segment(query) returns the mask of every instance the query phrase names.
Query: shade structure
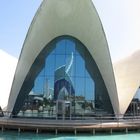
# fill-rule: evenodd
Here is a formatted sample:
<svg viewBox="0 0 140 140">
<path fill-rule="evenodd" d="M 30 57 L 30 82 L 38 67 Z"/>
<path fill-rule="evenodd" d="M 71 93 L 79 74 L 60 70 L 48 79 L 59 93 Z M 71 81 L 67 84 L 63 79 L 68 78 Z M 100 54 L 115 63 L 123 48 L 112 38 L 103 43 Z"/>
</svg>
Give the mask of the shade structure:
<svg viewBox="0 0 140 140">
<path fill-rule="evenodd" d="M 19 111 L 18 106 L 22 101 L 25 97 L 24 91 L 26 94 L 27 90 L 23 91 L 22 87 L 28 86 L 29 83 L 33 86 L 33 83 L 30 83 L 30 77 L 32 79 L 31 75 L 29 76 L 30 71 L 37 58 L 42 51 L 50 42 L 58 37 L 69 36 L 78 40 L 85 46 L 92 58 L 95 62 L 102 78 L 108 93 L 114 112 L 116 115 L 120 113 L 119 103 L 114 74 L 111 60 L 107 42 L 103 29 L 101 22 L 94 6 L 91 0 L 59 0 L 61 1 L 55 0 L 44 0 L 41 5 L 36 14 L 31 24 L 24 43 L 19 60 L 16 71 L 9 99 L 7 110 L 15 114 Z"/>
</svg>

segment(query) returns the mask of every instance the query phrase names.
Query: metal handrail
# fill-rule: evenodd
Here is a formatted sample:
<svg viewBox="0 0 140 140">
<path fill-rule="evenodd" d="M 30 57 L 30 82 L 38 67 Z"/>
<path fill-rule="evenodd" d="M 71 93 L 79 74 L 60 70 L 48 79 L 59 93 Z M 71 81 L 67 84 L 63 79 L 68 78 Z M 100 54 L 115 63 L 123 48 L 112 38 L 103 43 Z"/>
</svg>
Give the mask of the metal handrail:
<svg viewBox="0 0 140 140">
<path fill-rule="evenodd" d="M 46 113 L 40 112 L 42 113 L 31 112 L 33 113 L 28 113 L 26 114 L 25 112 L 25 115 L 20 115 L 22 116 L 13 115 L 11 112 L 6 111 L 0 112 L 0 113 L 4 115 L 0 117 L 4 117 L 17 118 L 35 118 L 40 119 L 38 118 L 45 119 L 50 119 L 54 120 L 54 119 L 58 120 L 56 119 L 72 120 L 83 120 L 87 121 L 90 120 L 94 121 L 95 119 L 95 121 L 108 122 L 108 121 L 111 122 L 120 122 L 125 121 L 125 120 L 129 122 L 133 122 L 135 121 L 140 122 L 140 114 L 139 116 L 135 116 L 129 115 L 119 118 L 119 117 L 117 118 L 112 114 L 107 115 L 103 116 L 105 115 L 95 116 L 87 116 L 83 114 L 84 115 L 73 115 L 69 116 L 63 115 L 65 114 L 58 116 L 57 114 L 49 115 L 51 114 L 44 112 Z M 124 116 L 121 114 L 117 115 L 115 116 Z"/>
</svg>

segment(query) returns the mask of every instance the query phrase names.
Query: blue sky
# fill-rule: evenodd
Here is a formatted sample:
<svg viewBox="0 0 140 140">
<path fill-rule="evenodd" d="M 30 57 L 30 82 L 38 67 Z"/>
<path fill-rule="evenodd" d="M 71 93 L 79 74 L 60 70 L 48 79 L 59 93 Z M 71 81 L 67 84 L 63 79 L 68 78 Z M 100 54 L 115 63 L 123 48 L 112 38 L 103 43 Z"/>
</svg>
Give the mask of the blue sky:
<svg viewBox="0 0 140 140">
<path fill-rule="evenodd" d="M 138 0 L 93 0 L 95 6 L 98 12 L 102 22 L 105 31 L 113 61 L 115 61 L 128 55 L 138 49 L 140 49 L 140 1 Z M 10 3 L 9 4 L 9 0 L 1 0 L 0 3 L 0 19 L 1 17 L 0 26 L 0 49 L 1 49 L 18 58 L 26 35 L 31 22 L 34 15 L 41 2 L 41 0 L 14 0 Z"/>
<path fill-rule="evenodd" d="M 1 49 L 18 58 L 20 52 L 25 38 L 27 32 L 33 17 L 35 13 L 41 2 L 41 0 L 14 0 L 9 3 L 9 0 L 1 0 L 0 3 L 0 18 L 2 19 L 0 22 L 0 49 Z"/>
</svg>

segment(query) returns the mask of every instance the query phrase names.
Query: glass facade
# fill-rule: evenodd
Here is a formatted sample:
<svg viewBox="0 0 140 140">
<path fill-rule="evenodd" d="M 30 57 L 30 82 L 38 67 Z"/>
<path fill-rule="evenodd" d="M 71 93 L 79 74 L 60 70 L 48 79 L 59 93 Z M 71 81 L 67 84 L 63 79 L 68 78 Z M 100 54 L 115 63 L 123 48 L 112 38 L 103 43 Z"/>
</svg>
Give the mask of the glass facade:
<svg viewBox="0 0 140 140">
<path fill-rule="evenodd" d="M 68 38 L 61 38 L 55 40 L 51 46 L 49 51 L 44 56 L 44 64 L 43 66 L 35 78 L 33 82 L 33 86 L 29 93 L 28 93 L 18 114 L 18 116 L 35 117 L 42 117 L 54 119 L 57 118 L 64 118 L 62 119 L 81 117 L 93 117 L 98 115 L 109 110 L 105 109 L 102 104 L 108 104 L 111 106 L 109 98 L 100 98 L 101 94 L 98 94 L 96 90 L 96 82 L 93 75 L 92 70 L 95 66 L 90 66 L 87 64 L 94 60 L 92 59 L 87 59 L 90 54 L 84 46 L 76 40 Z"/>
</svg>

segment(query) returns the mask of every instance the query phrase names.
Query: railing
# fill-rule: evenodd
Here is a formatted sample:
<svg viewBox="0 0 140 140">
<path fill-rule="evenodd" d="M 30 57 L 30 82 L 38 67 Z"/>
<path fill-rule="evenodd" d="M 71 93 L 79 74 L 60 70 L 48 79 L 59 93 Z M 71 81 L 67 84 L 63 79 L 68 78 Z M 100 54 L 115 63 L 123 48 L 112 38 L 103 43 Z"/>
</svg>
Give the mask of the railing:
<svg viewBox="0 0 140 140">
<path fill-rule="evenodd" d="M 60 115 L 53 113 L 54 114 L 39 112 L 39 113 L 37 112 L 23 113 L 19 115 L 13 115 L 11 112 L 5 111 L 1 112 L 0 113 L 0 118 L 4 117 L 11 118 L 30 118 L 35 119 L 33 118 L 38 119 L 59 120 L 80 120 L 100 122 L 125 122 L 123 121 L 132 122 L 139 122 L 140 124 L 140 115 L 138 116 L 124 116 L 121 114 L 114 116 L 113 114 L 105 115 L 99 115 L 99 117 L 96 113 L 94 116 L 82 114 L 73 114 L 69 115 L 63 114 L 58 114 Z M 117 116 L 119 117 L 116 117 Z"/>
<path fill-rule="evenodd" d="M 98 116 L 85 116 L 84 114 L 80 116 L 79 115 L 75 116 L 77 115 L 66 116 L 64 113 L 63 115 L 53 114 L 55 116 L 49 116 L 49 114 L 47 113 L 41 113 L 45 116 L 40 116 L 39 113 L 34 113 L 36 112 L 30 113 L 28 113 L 28 116 L 20 116 L 14 115 L 10 112 L 4 111 L 3 113 L 3 117 L 0 117 L 0 124 L 2 127 L 3 129 L 3 125 L 5 122 L 5 127 L 9 128 L 7 127 L 10 125 L 8 124 L 13 125 L 12 128 L 15 127 L 15 123 L 16 125 L 21 127 L 22 126 L 27 127 L 29 126 L 34 129 L 36 128 L 36 129 L 40 128 L 41 129 L 47 128 L 49 131 L 49 128 L 53 129 L 57 129 L 56 130 L 60 128 L 60 130 L 62 129 L 69 128 L 73 130 L 83 129 L 84 130 L 86 128 L 91 131 L 92 130 L 93 132 L 98 129 L 99 130 L 109 130 L 111 134 L 113 129 L 116 130 L 120 131 L 120 130 L 128 132 L 128 129 L 133 130 L 131 129 L 135 130 L 140 128 L 140 116 L 127 116 L 121 117 L 124 115 L 120 114 L 115 116 L 122 116 L 120 117 L 116 117 L 111 114 L 112 115 L 105 115 L 107 116 L 102 115 Z"/>
</svg>

